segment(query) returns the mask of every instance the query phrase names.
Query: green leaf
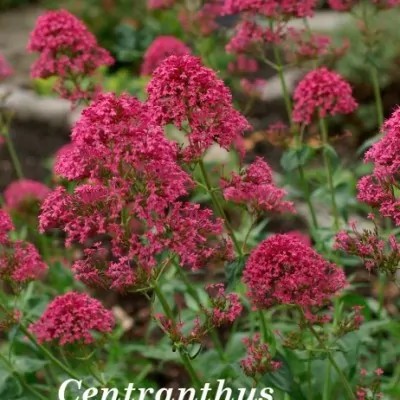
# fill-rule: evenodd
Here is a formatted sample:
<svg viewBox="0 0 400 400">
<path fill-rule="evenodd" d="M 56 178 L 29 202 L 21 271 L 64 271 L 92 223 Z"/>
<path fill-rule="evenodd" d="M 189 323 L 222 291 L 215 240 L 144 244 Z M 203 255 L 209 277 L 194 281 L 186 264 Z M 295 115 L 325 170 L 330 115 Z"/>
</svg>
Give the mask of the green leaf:
<svg viewBox="0 0 400 400">
<path fill-rule="evenodd" d="M 227 280 L 227 291 L 231 291 L 235 289 L 237 285 L 237 284 L 241 277 L 248 257 L 248 255 L 247 255 L 240 257 L 236 258 L 233 262 L 229 263 L 225 266 L 225 273 Z"/>
<path fill-rule="evenodd" d="M 1 371 L 0 380 L 0 398 L 3 399 L 7 399 L 9 400 L 14 399 L 21 395 L 23 391 L 22 387 L 20 383 L 12 374 L 8 373 L 4 373 L 4 371 Z"/>
<path fill-rule="evenodd" d="M 25 374 L 35 372 L 41 370 L 44 366 L 48 364 L 48 361 L 37 359 L 27 357 L 23 356 L 17 356 L 19 357 L 14 357 L 12 360 L 15 370 L 22 374 Z"/>
<path fill-rule="evenodd" d="M 304 165 L 312 158 L 316 151 L 312 148 L 304 145 L 301 148 L 291 149 L 284 153 L 281 159 L 281 165 L 284 170 L 288 172 L 292 171 L 299 167 Z"/>
<path fill-rule="evenodd" d="M 293 400 L 306 400 L 306 398 L 302 392 L 299 384 L 295 381 L 289 365 L 286 359 L 282 353 L 277 353 L 275 357 L 275 361 L 280 361 L 282 364 L 275 372 L 269 373 L 263 376 L 262 383 L 274 389 L 278 389 L 290 395 Z"/>
</svg>

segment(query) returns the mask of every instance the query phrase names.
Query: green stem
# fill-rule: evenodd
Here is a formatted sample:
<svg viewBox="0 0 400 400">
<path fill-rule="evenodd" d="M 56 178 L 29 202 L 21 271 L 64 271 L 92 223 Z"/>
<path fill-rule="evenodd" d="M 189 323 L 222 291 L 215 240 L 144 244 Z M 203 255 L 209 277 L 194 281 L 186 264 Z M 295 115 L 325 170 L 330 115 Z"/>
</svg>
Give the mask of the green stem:
<svg viewBox="0 0 400 400">
<path fill-rule="evenodd" d="M 310 351 L 309 356 L 307 370 L 308 391 L 308 400 L 313 400 L 313 395 L 312 378 L 312 373 L 311 366 L 312 364 L 311 353 Z"/>
<path fill-rule="evenodd" d="M 52 353 L 45 348 L 45 347 L 38 343 L 31 333 L 22 325 L 19 325 L 19 327 L 26 336 L 32 343 L 36 345 L 43 355 L 62 370 L 68 375 L 72 378 L 81 381 L 81 378 L 73 371 L 56 358 Z M 82 385 L 87 388 L 91 387 L 84 382 L 82 382 Z"/>
<path fill-rule="evenodd" d="M 19 372 L 15 370 L 12 364 L 4 355 L 0 353 L 0 359 L 9 367 L 12 374 L 16 377 L 23 387 L 36 397 L 41 400 L 47 400 L 48 398 L 44 396 L 30 385 L 26 382 L 25 378 Z"/>
<path fill-rule="evenodd" d="M 339 231 L 340 224 L 339 219 L 339 215 L 335 195 L 333 180 L 332 170 L 330 160 L 325 148 L 328 144 L 328 132 L 325 119 L 321 117 L 319 120 L 322 140 L 324 147 L 323 154 L 325 169 L 328 181 L 329 188 L 331 199 L 333 216 L 334 220 L 334 228 Z"/>
<path fill-rule="evenodd" d="M 258 310 L 259 318 L 260 320 L 260 324 L 262 335 L 264 342 L 267 342 L 268 340 L 268 332 L 267 325 L 266 323 L 264 314 L 262 310 Z"/>
<path fill-rule="evenodd" d="M 323 392 L 323 400 L 330 400 L 331 396 L 331 387 L 330 383 L 331 373 L 331 365 L 329 361 L 325 363 L 325 374 Z"/>
<path fill-rule="evenodd" d="M 386 276 L 382 273 L 380 273 L 379 280 L 379 301 L 378 316 L 378 320 L 381 321 L 382 319 L 382 315 L 384 307 L 384 294 L 385 290 Z M 377 356 L 377 363 L 378 368 L 381 368 L 382 364 L 382 352 L 383 332 L 379 330 L 378 335 Z"/>
<path fill-rule="evenodd" d="M 9 131 L 5 126 L 4 129 L 4 136 L 6 143 L 12 162 L 14 168 L 17 175 L 18 179 L 23 179 L 24 177 L 22 170 L 22 168 L 14 146 L 10 136 Z"/>
<path fill-rule="evenodd" d="M 370 65 L 369 70 L 373 87 L 375 99 L 377 115 L 379 126 L 381 128 L 384 122 L 384 116 L 382 99 L 380 90 L 378 72 L 376 67 L 372 65 Z"/>
<path fill-rule="evenodd" d="M 335 360 L 331 353 L 326 347 L 319 335 L 316 331 L 311 323 L 307 320 L 305 316 L 304 311 L 301 306 L 298 306 L 302 320 L 305 326 L 307 326 L 310 331 L 317 341 L 323 350 L 325 350 L 330 363 L 337 373 L 342 382 L 344 387 L 348 393 L 350 399 L 356 400 L 356 396 L 354 394 L 350 384 Z"/>
<path fill-rule="evenodd" d="M 198 390 L 201 386 L 201 382 L 198 376 L 191 363 L 191 361 L 187 354 L 181 351 L 179 353 L 182 361 L 193 383 Z M 153 288 L 156 295 L 159 300 L 164 311 L 167 317 L 172 321 L 174 320 L 173 312 L 169 306 L 167 301 L 162 291 L 156 283 Z"/>
<path fill-rule="evenodd" d="M 237 251 L 240 256 L 244 254 L 243 253 L 241 247 L 236 237 L 233 229 L 221 204 L 218 198 L 214 192 L 211 184 L 204 164 L 202 160 L 200 160 L 199 163 L 200 168 L 205 184 L 210 195 L 213 203 L 218 212 L 223 219 L 226 227 L 232 240 Z"/>
<path fill-rule="evenodd" d="M 194 299 L 200 310 L 202 309 L 202 304 L 200 299 L 195 289 L 190 281 L 187 276 L 185 272 L 179 265 L 175 264 L 178 273 L 181 278 L 185 284 L 188 292 L 190 296 Z M 222 344 L 219 338 L 217 333 L 213 327 L 210 331 L 210 335 L 213 342 L 216 350 L 219 356 L 223 361 L 227 361 Z"/>
<path fill-rule="evenodd" d="M 278 47 L 274 45 L 274 55 L 276 63 L 276 70 L 281 84 L 287 115 L 291 126 L 292 124 L 292 108 L 291 97 L 288 90 L 284 74 L 280 52 Z M 318 224 L 315 211 L 312 204 L 310 192 L 308 183 L 305 177 L 304 169 L 302 165 L 299 165 L 298 168 L 300 180 L 300 184 L 311 216 L 314 229 L 318 229 Z M 297 139 L 297 146 L 301 145 L 300 136 Z"/>
</svg>

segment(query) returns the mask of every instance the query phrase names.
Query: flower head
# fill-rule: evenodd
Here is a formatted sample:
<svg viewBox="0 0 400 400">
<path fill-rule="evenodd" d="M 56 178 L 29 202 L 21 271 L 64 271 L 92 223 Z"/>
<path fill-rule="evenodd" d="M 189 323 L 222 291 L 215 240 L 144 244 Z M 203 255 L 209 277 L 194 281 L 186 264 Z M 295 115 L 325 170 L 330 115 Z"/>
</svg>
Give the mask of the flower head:
<svg viewBox="0 0 400 400">
<path fill-rule="evenodd" d="M 41 182 L 27 179 L 20 179 L 22 180 L 15 181 L 8 185 L 4 192 L 5 205 L 8 210 L 24 211 L 38 207 L 52 190 Z"/>
<path fill-rule="evenodd" d="M 49 11 L 38 18 L 35 28 L 31 33 L 27 49 L 31 52 L 36 52 L 40 53 L 38 60 L 32 65 L 31 74 L 33 78 L 46 78 L 52 76 L 58 76 L 57 87 L 61 95 L 74 101 L 82 97 L 97 94 L 98 88 L 94 87 L 84 90 L 82 78 L 93 75 L 99 67 L 113 64 L 114 60 L 107 51 L 99 46 L 94 35 L 90 33 L 84 24 L 77 18 L 66 10 L 61 9 L 56 11 Z M 69 88 L 71 81 L 74 85 L 73 89 Z"/>
<path fill-rule="evenodd" d="M 238 204 L 249 205 L 253 211 L 282 212 L 295 212 L 293 203 L 283 199 L 287 193 L 285 190 L 277 188 L 273 181 L 272 172 L 268 164 L 262 158 L 257 157 L 255 161 L 250 165 L 239 175 L 233 173 L 230 181 L 222 180 L 221 184 L 224 190 L 223 192 L 226 199 Z"/>
<path fill-rule="evenodd" d="M 0 80 L 4 79 L 13 74 L 13 70 L 4 57 L 0 54 Z"/>
<path fill-rule="evenodd" d="M 48 306 L 38 321 L 30 325 L 29 330 L 36 336 L 39 343 L 49 342 L 58 344 L 62 346 L 67 344 L 80 343 L 89 344 L 95 341 L 92 331 L 104 334 L 110 333 L 114 325 L 114 319 L 110 311 L 106 310 L 98 300 L 92 298 L 84 293 L 70 292 L 64 295 L 56 297 Z"/>
<path fill-rule="evenodd" d="M 334 264 L 325 260 L 308 245 L 292 236 L 294 235 L 277 234 L 270 237 L 262 242 L 250 255 L 242 277 L 248 288 L 248 295 L 254 306 L 258 308 L 267 308 L 277 304 L 296 304 L 306 308 L 314 306 L 321 306 L 346 285 L 345 275 L 342 270 Z"/>
<path fill-rule="evenodd" d="M 293 120 L 299 123 L 310 124 L 314 115 L 323 118 L 329 115 L 347 114 L 352 112 L 356 109 L 357 104 L 353 96 L 351 87 L 340 75 L 335 72 L 330 71 L 326 68 L 322 67 L 309 72 L 298 85 L 294 93 L 294 101 Z"/>
<path fill-rule="evenodd" d="M 250 126 L 246 120 L 232 105 L 232 95 L 222 80 L 218 79 L 215 72 L 203 66 L 199 58 L 188 55 L 178 57 L 173 55 L 167 59 L 154 71 L 152 79 L 147 87 L 148 97 L 147 105 L 152 112 L 157 123 L 163 125 L 172 123 L 180 129 L 187 125 L 189 129 L 188 138 L 189 144 L 184 151 L 185 158 L 191 160 L 199 156 L 215 142 L 227 150 Z"/>
<path fill-rule="evenodd" d="M 224 11 L 228 14 L 236 14 L 245 12 L 253 14 L 259 14 L 268 17 L 273 17 L 279 19 L 311 17 L 317 4 L 317 0 L 225 0 L 225 6 Z"/>
<path fill-rule="evenodd" d="M 141 75 L 151 75 L 154 70 L 167 58 L 172 55 L 180 56 L 187 54 L 191 54 L 190 48 L 186 46 L 183 42 L 176 38 L 172 36 L 158 36 L 152 43 L 148 48 L 144 55 L 144 59 L 143 63 L 141 67 Z"/>
</svg>

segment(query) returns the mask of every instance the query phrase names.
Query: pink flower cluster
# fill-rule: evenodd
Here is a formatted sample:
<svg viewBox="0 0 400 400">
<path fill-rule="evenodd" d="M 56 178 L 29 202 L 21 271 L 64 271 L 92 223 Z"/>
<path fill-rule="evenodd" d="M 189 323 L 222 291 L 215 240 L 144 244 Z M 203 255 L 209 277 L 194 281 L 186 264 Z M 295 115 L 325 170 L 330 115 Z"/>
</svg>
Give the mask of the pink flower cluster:
<svg viewBox="0 0 400 400">
<path fill-rule="evenodd" d="M 9 280 L 18 283 L 22 283 L 41 278 L 48 268 L 42 260 L 36 248 L 31 244 L 22 240 L 13 241 L 9 238 L 9 234 L 14 228 L 11 220 L 7 213 L 2 209 L 0 209 L 0 279 L 5 280 Z"/>
<path fill-rule="evenodd" d="M 276 234 L 263 241 L 250 255 L 243 273 L 243 279 L 248 288 L 248 295 L 255 308 L 268 308 L 277 304 L 296 304 L 306 308 L 322 305 L 339 292 L 346 284 L 344 272 L 334 264 L 325 260 L 307 244 L 297 239 L 292 235 Z"/>
<path fill-rule="evenodd" d="M 284 35 L 283 25 L 277 24 L 272 27 L 268 27 L 262 26 L 252 19 L 241 19 L 235 28 L 235 33 L 226 47 L 226 51 L 229 53 L 253 53 L 258 54 L 264 50 L 262 50 L 266 43 L 270 43 L 279 44 L 281 41 Z"/>
<path fill-rule="evenodd" d="M 357 231 L 355 223 L 353 221 L 350 225 L 352 230 L 352 235 L 344 231 L 339 232 L 336 237 L 335 248 L 343 250 L 347 254 L 359 257 L 363 260 L 365 266 L 368 271 L 377 270 L 393 275 L 397 271 L 400 260 L 400 246 L 393 234 L 389 237 L 387 242 L 379 238 L 378 230 L 371 231 L 366 229 L 361 232 Z"/>
<path fill-rule="evenodd" d="M 114 60 L 107 51 L 98 45 L 95 37 L 91 34 L 80 20 L 65 10 L 60 10 L 47 12 L 38 18 L 34 29 L 31 34 L 27 49 L 31 52 L 37 52 L 41 55 L 32 67 L 31 74 L 33 78 L 47 78 L 54 75 L 58 79 L 56 88 L 62 97 L 75 101 L 84 98 L 92 98 L 100 89 L 93 84 L 86 89 L 84 80 L 93 75 L 99 67 L 113 64 Z"/>
<path fill-rule="evenodd" d="M 176 0 L 148 0 L 147 3 L 149 9 L 166 9 L 171 7 L 175 4 Z"/>
<path fill-rule="evenodd" d="M 148 97 L 147 104 L 153 114 L 157 124 L 164 125 L 172 123 L 178 128 L 187 132 L 189 144 L 183 151 L 183 156 L 186 161 L 192 161 L 198 159 L 214 142 L 228 150 L 242 135 L 244 131 L 250 129 L 249 123 L 232 105 L 232 95 L 222 80 L 218 79 L 214 71 L 202 65 L 200 59 L 189 55 L 179 57 L 172 56 L 165 60 L 153 73 L 153 78 L 147 87 Z"/>
<path fill-rule="evenodd" d="M 400 226 L 400 200 L 396 197 L 396 193 L 398 186 L 398 176 L 400 168 L 400 158 L 399 154 L 400 148 L 400 108 L 398 108 L 384 124 L 382 128 L 384 135 L 381 139 L 370 148 L 365 155 L 365 162 L 372 162 L 374 166 L 373 173 L 360 179 L 357 186 L 358 192 L 358 199 L 366 203 L 375 209 L 377 209 L 382 216 L 391 218 L 395 222 L 396 226 Z"/>
<path fill-rule="evenodd" d="M 13 70 L 4 57 L 0 54 L 0 80 L 4 79 L 13 74 Z"/>
<path fill-rule="evenodd" d="M 172 55 L 181 56 L 179 55 L 191 54 L 190 48 L 186 46 L 183 42 L 176 38 L 172 36 L 158 36 L 148 48 L 145 53 L 143 63 L 141 67 L 141 75 L 151 75 L 156 68 L 167 58 Z"/>
<path fill-rule="evenodd" d="M 218 27 L 216 20 L 218 16 L 220 16 L 223 10 L 223 0 L 203 0 L 199 9 L 193 10 L 190 7 L 181 9 L 179 16 L 180 21 L 185 31 L 190 32 L 196 35 L 207 36 L 213 33 Z"/>
<path fill-rule="evenodd" d="M 245 374 L 250 377 L 255 378 L 260 377 L 264 375 L 275 371 L 280 368 L 282 364 L 278 361 L 274 361 L 267 344 L 261 343 L 259 334 L 256 334 L 252 339 L 248 338 L 243 339 L 243 343 L 244 343 L 247 349 L 247 355 L 245 359 L 241 360 L 240 364 Z"/>
<path fill-rule="evenodd" d="M 331 8 L 337 11 L 349 11 L 360 2 L 357 0 L 328 0 Z M 400 5 L 400 1 L 398 0 L 372 0 L 371 3 L 375 4 L 378 8 L 385 9 L 394 8 L 399 6 Z"/>
<path fill-rule="evenodd" d="M 233 14 L 244 13 L 259 14 L 266 17 L 270 17 L 279 19 L 300 18 L 311 17 L 317 5 L 317 0 L 225 0 L 225 5 L 224 12 L 227 14 Z"/>
<path fill-rule="evenodd" d="M 28 179 L 20 179 L 22 180 L 15 181 L 8 185 L 4 192 L 5 207 L 10 210 L 21 212 L 29 211 L 33 209 L 35 210 L 43 201 L 51 191 L 48 187 L 41 182 Z"/>
<path fill-rule="evenodd" d="M 210 330 L 228 324 L 232 324 L 240 315 L 242 311 L 242 306 L 237 295 L 232 293 L 226 294 L 222 283 L 215 284 L 207 286 L 206 290 L 209 296 L 210 306 L 208 307 L 202 306 L 201 309 L 203 315 L 202 322 L 200 316 L 195 319 L 191 332 L 188 334 L 183 333 L 184 324 L 181 322 L 177 323 L 169 319 L 165 316 L 161 314 L 156 315 L 156 319 L 160 324 L 162 328 L 168 335 L 174 345 L 182 345 L 187 346 L 195 344 L 200 344 L 204 339 Z"/>
<path fill-rule="evenodd" d="M 310 124 L 314 116 L 324 118 L 329 115 L 333 116 L 341 114 L 348 114 L 356 110 L 357 104 L 352 94 L 351 86 L 337 73 L 323 67 L 311 71 L 303 78 L 296 88 L 294 94 L 294 101 L 293 120 L 299 123 Z"/>
<path fill-rule="evenodd" d="M 30 325 L 29 329 L 36 337 L 39 343 L 49 342 L 63 346 L 67 344 L 90 344 L 96 342 L 92 332 L 97 332 L 101 334 L 106 334 L 112 331 L 114 324 L 114 319 L 110 311 L 106 310 L 98 300 L 92 298 L 84 293 L 69 292 L 64 295 L 56 297 L 48 306 L 38 321 Z"/>
<path fill-rule="evenodd" d="M 158 256 L 167 249 L 177 255 L 181 265 L 198 270 L 213 259 L 231 259 L 232 246 L 230 242 L 221 238 L 223 231 L 222 220 L 213 218 L 212 212 L 195 204 L 178 201 L 181 196 L 185 196 L 192 185 L 191 178 L 178 163 L 178 149 L 175 143 L 167 140 L 161 127 L 154 123 L 152 108 L 133 97 L 125 94 L 118 97 L 113 94 L 103 94 L 84 111 L 80 120 L 75 124 L 72 134 L 72 148 L 60 154 L 55 164 L 55 171 L 59 176 L 78 183 L 72 194 L 62 187 L 57 188 L 45 199 L 39 219 L 41 230 L 62 229 L 66 234 L 66 245 L 78 242 L 84 245 L 84 258 L 73 265 L 76 277 L 86 283 L 122 291 L 135 287 L 148 286 L 148 281 L 155 277 Z M 137 222 L 143 227 L 142 231 L 136 230 Z"/>
<path fill-rule="evenodd" d="M 283 47 L 285 54 L 287 60 L 294 64 L 301 65 L 304 61 L 317 60 L 323 57 L 333 56 L 334 58 L 342 56 L 349 47 L 349 41 L 344 41 L 342 47 L 334 48 L 330 37 L 325 35 L 319 34 L 312 32 L 311 33 L 306 29 L 297 29 L 291 27 L 287 28 L 283 42 Z"/>
<path fill-rule="evenodd" d="M 237 204 L 248 205 L 253 212 L 296 212 L 292 202 L 283 199 L 288 193 L 284 190 L 276 187 L 273 181 L 271 168 L 262 158 L 257 157 L 255 161 L 239 174 L 233 173 L 230 181 L 222 180 L 221 185 L 223 189 L 224 198 Z"/>
<path fill-rule="evenodd" d="M 252 73 L 257 72 L 258 68 L 258 63 L 256 59 L 248 57 L 242 54 L 239 54 L 234 61 L 228 64 L 228 71 L 231 73 Z"/>
</svg>

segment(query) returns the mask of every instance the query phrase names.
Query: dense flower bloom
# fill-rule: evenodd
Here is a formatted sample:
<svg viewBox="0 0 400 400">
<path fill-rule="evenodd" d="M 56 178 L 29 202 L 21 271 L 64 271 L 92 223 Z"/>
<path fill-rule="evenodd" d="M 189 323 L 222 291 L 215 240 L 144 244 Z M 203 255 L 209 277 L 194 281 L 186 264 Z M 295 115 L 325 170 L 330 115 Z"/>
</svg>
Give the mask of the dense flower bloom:
<svg viewBox="0 0 400 400">
<path fill-rule="evenodd" d="M 148 0 L 147 4 L 149 9 L 166 9 L 171 7 L 175 4 L 176 0 Z"/>
<path fill-rule="evenodd" d="M 357 0 L 328 0 L 331 8 L 337 11 L 347 11 L 351 10 L 354 6 L 358 4 L 360 2 Z M 378 8 L 387 9 L 396 7 L 400 5 L 400 1 L 398 0 L 372 0 L 371 3 L 375 4 Z"/>
<path fill-rule="evenodd" d="M 258 64 L 257 60 L 253 58 L 247 57 L 244 55 L 240 54 L 236 57 L 235 61 L 228 64 L 228 71 L 231 73 L 253 73 L 257 71 L 258 69 Z"/>
<path fill-rule="evenodd" d="M 48 268 L 42 260 L 36 248 L 31 244 L 21 240 L 13 241 L 7 236 L 14 228 L 11 220 L 9 216 L 4 210 L 0 209 L 0 279 L 9 280 L 14 282 L 21 283 L 40 278 Z"/>
<path fill-rule="evenodd" d="M 312 243 L 310 236 L 300 231 L 296 230 L 285 233 L 288 235 L 290 235 L 301 241 L 311 247 Z"/>
<path fill-rule="evenodd" d="M 141 75 L 151 75 L 154 70 L 167 58 L 172 55 L 181 56 L 179 55 L 191 54 L 190 48 L 186 46 L 183 42 L 176 38 L 172 36 L 161 36 L 156 38 L 148 48 L 144 55 L 144 59 L 143 63 L 141 67 Z"/>
<path fill-rule="evenodd" d="M 325 260 L 308 245 L 290 235 L 278 234 L 270 237 L 262 242 L 250 255 L 242 277 L 248 288 L 248 296 L 256 308 L 268 308 L 277 304 L 296 304 L 306 308 L 322 305 L 346 285 L 344 272 L 334 264 Z"/>
<path fill-rule="evenodd" d="M 212 308 L 204 310 L 206 316 L 212 325 L 212 326 L 217 327 L 228 323 L 232 324 L 240 315 L 243 308 L 238 295 L 233 293 L 226 294 L 223 283 L 218 283 L 216 284 L 209 285 L 205 288 L 210 297 L 211 307 Z"/>
<path fill-rule="evenodd" d="M 8 233 L 14 229 L 14 226 L 12 222 L 10 217 L 4 209 L 0 209 L 0 245 L 4 245 L 7 244 L 8 240 Z"/>
<path fill-rule="evenodd" d="M 182 8 L 180 12 L 179 17 L 181 23 L 186 32 L 191 32 L 204 36 L 210 35 L 213 32 L 219 27 L 216 20 L 218 16 L 222 14 L 223 8 L 223 0 L 205 0 L 202 5 L 200 9 L 196 10 L 190 10 L 186 8 Z"/>
<path fill-rule="evenodd" d="M 317 4 L 317 0 L 225 0 L 225 6 L 224 11 L 228 14 L 236 14 L 244 12 L 248 12 L 254 14 L 260 14 L 264 16 L 286 19 L 292 17 L 303 18 L 312 16 Z"/>
<path fill-rule="evenodd" d="M 389 177 L 397 175 L 400 168 L 400 107 L 393 112 L 390 118 L 386 120 L 383 126 L 383 130 L 384 136 L 368 150 L 365 156 L 365 162 L 373 162 L 374 166 L 374 175 L 381 178 Z"/>
<path fill-rule="evenodd" d="M 136 205 L 145 204 L 155 210 L 163 210 L 171 202 L 183 195 L 187 194 L 187 189 L 191 182 L 189 175 L 177 164 L 178 149 L 176 144 L 167 140 L 161 127 L 154 125 L 151 121 L 151 112 L 140 101 L 133 97 L 125 94 L 118 97 L 113 94 L 104 94 L 83 111 L 81 119 L 75 124 L 72 134 L 72 141 L 74 148 L 59 157 L 55 166 L 55 172 L 62 177 L 72 180 L 89 178 L 101 184 L 109 180 L 114 190 L 124 196 L 134 191 L 136 195 L 132 200 Z M 142 182 L 144 185 L 136 185 L 135 182 Z"/>
<path fill-rule="evenodd" d="M 266 43 L 270 43 L 279 44 L 281 41 L 284 33 L 282 24 L 276 24 L 273 28 L 262 26 L 255 21 L 248 19 L 244 19 L 238 23 L 235 29 L 235 33 L 226 47 L 226 51 L 229 53 L 238 53 L 238 54 L 246 52 L 259 52 Z"/>
<path fill-rule="evenodd" d="M 380 238 L 376 226 L 374 231 L 364 229 L 361 233 L 357 229 L 355 223 L 350 223 L 352 232 L 341 231 L 337 234 L 336 239 L 335 248 L 343 250 L 347 254 L 359 257 L 363 260 L 365 266 L 368 271 L 377 270 L 393 275 L 397 271 L 400 260 L 400 245 L 396 240 L 394 235 L 389 236 L 388 240 L 386 241 Z"/>
<path fill-rule="evenodd" d="M 309 72 L 298 85 L 294 93 L 294 101 L 293 120 L 299 123 L 310 124 L 314 115 L 323 118 L 329 115 L 347 114 L 352 112 L 356 109 L 357 104 L 353 96 L 351 87 L 340 75 L 335 72 L 329 71 L 327 68 L 323 67 Z"/>
<path fill-rule="evenodd" d="M 227 150 L 250 126 L 246 120 L 232 105 L 232 95 L 222 80 L 218 79 L 216 73 L 210 69 L 203 66 L 199 58 L 188 55 L 182 57 L 172 56 L 167 59 L 154 71 L 152 79 L 147 87 L 148 97 L 147 105 L 153 114 L 156 123 L 163 125 L 172 123 L 182 130 L 187 123 L 189 130 L 188 137 L 189 143 L 183 154 L 187 160 L 192 160 L 198 157 L 215 142 Z"/>
<path fill-rule="evenodd" d="M 4 79 L 13 74 L 13 70 L 4 57 L 0 54 L 0 80 Z"/>
<path fill-rule="evenodd" d="M 4 196 L 5 204 L 6 208 L 10 210 L 20 211 L 24 211 L 40 204 L 47 196 L 51 191 L 48 187 L 41 182 L 27 179 L 20 179 L 22 180 L 15 181 L 8 185 L 4 192 Z"/>
<path fill-rule="evenodd" d="M 268 345 L 264 343 L 261 343 L 259 334 L 256 334 L 252 339 L 248 338 L 243 339 L 243 343 L 244 343 L 247 349 L 247 355 L 245 359 L 241 360 L 240 364 L 245 374 L 250 377 L 256 378 L 277 370 L 281 366 L 281 362 L 277 361 L 274 361 L 270 352 Z"/>
<path fill-rule="evenodd" d="M 337 57 L 342 56 L 349 46 L 349 41 L 344 41 L 342 46 L 335 48 L 330 37 L 325 35 L 319 34 L 312 32 L 311 33 L 306 29 L 297 29 L 290 27 L 286 30 L 283 43 L 283 47 L 285 54 L 287 60 L 294 64 L 300 64 L 306 61 L 316 60 L 322 57 Z"/>
<path fill-rule="evenodd" d="M 277 188 L 273 181 L 271 167 L 261 158 L 257 156 L 256 160 L 238 175 L 233 173 L 230 181 L 222 180 L 221 184 L 223 188 L 223 194 L 226 199 L 238 204 L 249 205 L 252 210 L 256 211 L 279 212 L 295 212 L 294 206 L 292 202 L 283 200 L 287 193 L 285 190 Z"/>
<path fill-rule="evenodd" d="M 48 11 L 37 19 L 36 25 L 30 36 L 28 51 L 41 53 L 38 59 L 32 66 L 31 75 L 35 78 L 47 78 L 51 76 L 58 76 L 58 81 L 56 87 L 61 95 L 74 101 L 79 100 L 80 97 L 89 97 L 97 94 L 98 88 L 94 87 L 83 89 L 82 78 L 93 75 L 100 66 L 111 65 L 114 61 L 106 50 L 98 46 L 96 39 L 80 20 L 64 9 L 54 11 Z M 73 83 L 74 87 L 68 86 L 68 81 Z"/>
<path fill-rule="evenodd" d="M 49 342 L 58 344 L 62 346 L 67 344 L 80 343 L 89 344 L 95 341 L 92 331 L 98 332 L 102 334 L 106 334 L 112 331 L 114 324 L 114 319 L 110 311 L 106 310 L 98 300 L 92 298 L 84 293 L 70 292 L 64 295 L 56 297 L 47 307 L 45 311 L 38 321 L 30 325 L 30 331 L 36 336 L 39 343 Z"/>
</svg>

